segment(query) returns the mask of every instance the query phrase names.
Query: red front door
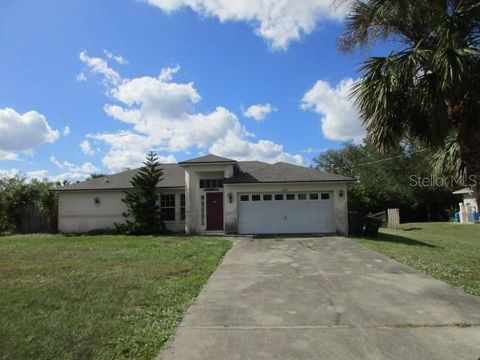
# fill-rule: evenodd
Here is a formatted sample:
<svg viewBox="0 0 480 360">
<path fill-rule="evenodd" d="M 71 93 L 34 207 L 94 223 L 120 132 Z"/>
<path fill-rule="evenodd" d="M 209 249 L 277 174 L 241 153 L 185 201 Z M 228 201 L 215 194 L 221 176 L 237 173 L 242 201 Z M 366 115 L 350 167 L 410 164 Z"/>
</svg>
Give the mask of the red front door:
<svg viewBox="0 0 480 360">
<path fill-rule="evenodd" d="M 223 230 L 223 192 L 216 192 L 214 193 L 206 193 L 206 203 L 207 225 L 207 230 Z"/>
</svg>

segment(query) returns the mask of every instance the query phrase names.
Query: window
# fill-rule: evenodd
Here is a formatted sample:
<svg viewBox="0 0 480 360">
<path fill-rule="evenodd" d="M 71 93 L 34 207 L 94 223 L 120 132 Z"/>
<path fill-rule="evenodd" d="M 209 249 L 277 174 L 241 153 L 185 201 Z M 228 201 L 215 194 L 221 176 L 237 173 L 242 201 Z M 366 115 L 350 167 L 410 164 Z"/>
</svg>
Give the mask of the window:
<svg viewBox="0 0 480 360">
<path fill-rule="evenodd" d="M 240 201 L 249 201 L 249 195 L 241 195 L 240 197 Z"/>
<path fill-rule="evenodd" d="M 274 199 L 277 200 L 283 200 L 284 198 L 283 194 L 275 194 Z"/>
<path fill-rule="evenodd" d="M 161 195 L 161 199 L 160 203 L 162 216 L 162 220 L 167 221 L 175 221 L 175 194 L 163 194 L 165 195 Z"/>
<path fill-rule="evenodd" d="M 306 200 L 307 198 L 307 194 L 298 194 L 297 196 L 298 200 Z"/>
<path fill-rule="evenodd" d="M 201 190 L 202 189 L 217 188 L 223 188 L 223 179 L 203 179 L 199 181 Z"/>
<path fill-rule="evenodd" d="M 295 200 L 295 194 L 286 194 L 286 200 Z"/>
<path fill-rule="evenodd" d="M 252 201 L 259 201 L 261 200 L 261 196 L 259 195 L 252 195 Z"/>
<path fill-rule="evenodd" d="M 184 221 L 186 217 L 185 204 L 185 194 L 181 194 L 180 203 L 180 218 L 183 222 Z"/>
<path fill-rule="evenodd" d="M 309 199 L 312 200 L 318 200 L 319 198 L 318 193 L 310 193 L 309 195 Z"/>
<path fill-rule="evenodd" d="M 263 195 L 263 200 L 266 201 L 271 201 L 272 199 L 272 195 L 270 194 L 267 194 Z"/>
<path fill-rule="evenodd" d="M 324 200 L 329 200 L 330 198 L 330 194 L 328 193 L 321 193 L 321 199 Z"/>
</svg>

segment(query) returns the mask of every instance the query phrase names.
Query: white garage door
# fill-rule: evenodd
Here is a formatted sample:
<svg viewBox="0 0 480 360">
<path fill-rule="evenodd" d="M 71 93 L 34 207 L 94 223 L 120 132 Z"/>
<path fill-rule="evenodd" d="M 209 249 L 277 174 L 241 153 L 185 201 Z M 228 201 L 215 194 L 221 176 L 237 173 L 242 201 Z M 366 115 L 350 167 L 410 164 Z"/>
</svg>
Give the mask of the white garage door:
<svg viewBox="0 0 480 360">
<path fill-rule="evenodd" d="M 238 232 L 241 234 L 269 234 L 304 233 L 330 233 L 335 232 L 334 216 L 333 211 L 333 201 L 331 192 L 304 192 L 300 193 L 251 193 L 239 194 L 238 201 L 239 220 L 238 225 Z"/>
</svg>

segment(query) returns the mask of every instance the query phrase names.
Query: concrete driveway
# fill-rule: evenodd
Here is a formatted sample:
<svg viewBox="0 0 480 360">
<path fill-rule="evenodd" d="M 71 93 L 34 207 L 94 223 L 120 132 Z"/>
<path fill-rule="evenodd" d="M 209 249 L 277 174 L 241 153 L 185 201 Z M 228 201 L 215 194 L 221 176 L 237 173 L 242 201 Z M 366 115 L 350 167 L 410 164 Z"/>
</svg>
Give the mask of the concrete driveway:
<svg viewBox="0 0 480 360">
<path fill-rule="evenodd" d="M 460 359 L 477 360 L 480 356 L 480 297 L 469 295 L 442 282 L 428 277 L 342 237 L 325 237 L 321 238 L 277 239 L 238 239 L 187 314 L 170 343 L 166 346 L 159 359 L 177 360 L 214 359 L 356 359 Z"/>
</svg>

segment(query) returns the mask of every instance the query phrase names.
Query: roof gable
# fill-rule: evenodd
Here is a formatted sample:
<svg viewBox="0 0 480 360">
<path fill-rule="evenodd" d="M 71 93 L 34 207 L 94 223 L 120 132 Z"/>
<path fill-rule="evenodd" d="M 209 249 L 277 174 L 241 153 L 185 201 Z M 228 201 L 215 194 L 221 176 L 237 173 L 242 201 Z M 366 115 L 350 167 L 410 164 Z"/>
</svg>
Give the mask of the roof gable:
<svg viewBox="0 0 480 360">
<path fill-rule="evenodd" d="M 196 158 L 180 162 L 179 164 L 183 165 L 194 164 L 200 164 L 221 163 L 236 163 L 236 160 L 234 160 L 222 157 L 213 154 L 210 154 Z"/>
</svg>

